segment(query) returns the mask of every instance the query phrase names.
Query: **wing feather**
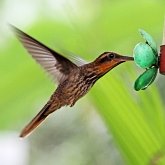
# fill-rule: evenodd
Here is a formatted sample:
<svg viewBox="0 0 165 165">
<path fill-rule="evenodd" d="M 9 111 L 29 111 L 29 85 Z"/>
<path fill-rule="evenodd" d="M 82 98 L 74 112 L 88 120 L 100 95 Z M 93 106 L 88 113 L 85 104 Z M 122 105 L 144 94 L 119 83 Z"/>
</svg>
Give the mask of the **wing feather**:
<svg viewBox="0 0 165 165">
<path fill-rule="evenodd" d="M 27 34 L 23 32 L 17 28 L 11 25 L 12 28 L 23 45 L 36 61 L 52 76 L 54 80 L 55 80 L 59 83 L 63 82 L 67 77 L 72 70 L 72 69 L 77 67 L 77 65 L 73 63 L 68 59 L 51 49 L 46 46 L 32 37 Z"/>
</svg>

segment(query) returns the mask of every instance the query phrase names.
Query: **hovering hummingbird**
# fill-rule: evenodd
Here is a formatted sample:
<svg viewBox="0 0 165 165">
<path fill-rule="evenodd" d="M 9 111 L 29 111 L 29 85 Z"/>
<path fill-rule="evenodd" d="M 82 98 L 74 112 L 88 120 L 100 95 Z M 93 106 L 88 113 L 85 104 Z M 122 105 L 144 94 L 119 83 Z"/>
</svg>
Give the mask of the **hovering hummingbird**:
<svg viewBox="0 0 165 165">
<path fill-rule="evenodd" d="M 118 65 L 126 61 L 133 61 L 133 57 L 123 56 L 113 52 L 104 52 L 97 58 L 94 61 L 80 66 L 72 62 L 68 59 L 63 56 L 32 37 L 13 26 L 12 27 L 16 35 L 23 45 L 36 61 L 55 79 L 58 84 L 57 88 L 50 98 L 46 104 L 41 110 L 30 122 L 21 132 L 20 137 L 24 137 L 37 127 L 40 123 L 44 121 L 51 113 L 64 106 L 69 105 L 71 108 L 76 102 L 76 101 L 86 94 L 88 92 L 98 79 L 105 75 L 105 74 Z"/>
</svg>

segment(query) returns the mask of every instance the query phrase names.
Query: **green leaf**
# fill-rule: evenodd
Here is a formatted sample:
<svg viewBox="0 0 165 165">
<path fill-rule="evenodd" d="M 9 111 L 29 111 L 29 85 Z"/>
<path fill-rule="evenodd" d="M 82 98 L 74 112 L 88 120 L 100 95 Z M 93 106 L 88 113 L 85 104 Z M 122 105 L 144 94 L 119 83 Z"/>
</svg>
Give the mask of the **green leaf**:
<svg viewBox="0 0 165 165">
<path fill-rule="evenodd" d="M 148 69 L 136 79 L 134 86 L 134 89 L 137 91 L 146 89 L 155 79 L 157 74 L 158 68 L 154 67 L 149 69 Z"/>
<path fill-rule="evenodd" d="M 137 65 L 142 68 L 149 68 L 153 65 L 155 64 L 156 65 L 158 61 L 158 59 L 155 55 L 152 49 L 148 44 L 144 43 L 138 43 L 135 47 L 133 51 L 134 60 Z"/>
<path fill-rule="evenodd" d="M 156 43 L 150 34 L 149 34 L 145 31 L 141 29 L 139 29 L 139 31 L 143 38 L 145 39 L 147 44 L 152 48 L 154 52 L 156 57 L 158 56 L 157 46 Z"/>
</svg>

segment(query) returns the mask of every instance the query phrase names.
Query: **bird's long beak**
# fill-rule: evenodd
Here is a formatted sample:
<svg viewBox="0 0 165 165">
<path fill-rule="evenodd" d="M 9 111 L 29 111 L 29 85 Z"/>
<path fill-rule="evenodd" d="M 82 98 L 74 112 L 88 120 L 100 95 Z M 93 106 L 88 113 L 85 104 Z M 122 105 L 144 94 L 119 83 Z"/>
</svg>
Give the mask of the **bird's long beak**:
<svg viewBox="0 0 165 165">
<path fill-rule="evenodd" d="M 116 60 L 121 62 L 132 61 L 134 60 L 134 58 L 129 56 L 125 56 L 117 55 L 116 58 Z"/>
</svg>

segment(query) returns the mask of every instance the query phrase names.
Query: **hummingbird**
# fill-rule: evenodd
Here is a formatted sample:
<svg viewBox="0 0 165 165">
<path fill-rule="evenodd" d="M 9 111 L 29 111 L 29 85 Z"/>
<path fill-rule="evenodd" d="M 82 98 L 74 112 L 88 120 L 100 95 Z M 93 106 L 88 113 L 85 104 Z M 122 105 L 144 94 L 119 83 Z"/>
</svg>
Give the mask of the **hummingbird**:
<svg viewBox="0 0 165 165">
<path fill-rule="evenodd" d="M 119 55 L 119 54 L 110 51 L 102 53 L 98 58 L 91 62 L 78 65 L 78 59 L 76 64 L 59 53 L 48 47 L 39 41 L 27 34 L 15 27 L 15 26 L 11 25 L 11 26 L 17 37 L 31 56 L 41 65 L 46 72 L 52 76 L 53 80 L 58 83 L 58 85 L 55 91 L 51 96 L 49 100 L 41 110 L 27 125 L 21 132 L 20 137 L 24 137 L 30 133 L 44 121 L 50 114 L 64 106 L 68 106 L 72 107 L 76 102 L 88 92 L 98 79 L 99 79 L 115 67 L 124 62 L 129 61 L 133 61 L 133 57 Z"/>
</svg>

